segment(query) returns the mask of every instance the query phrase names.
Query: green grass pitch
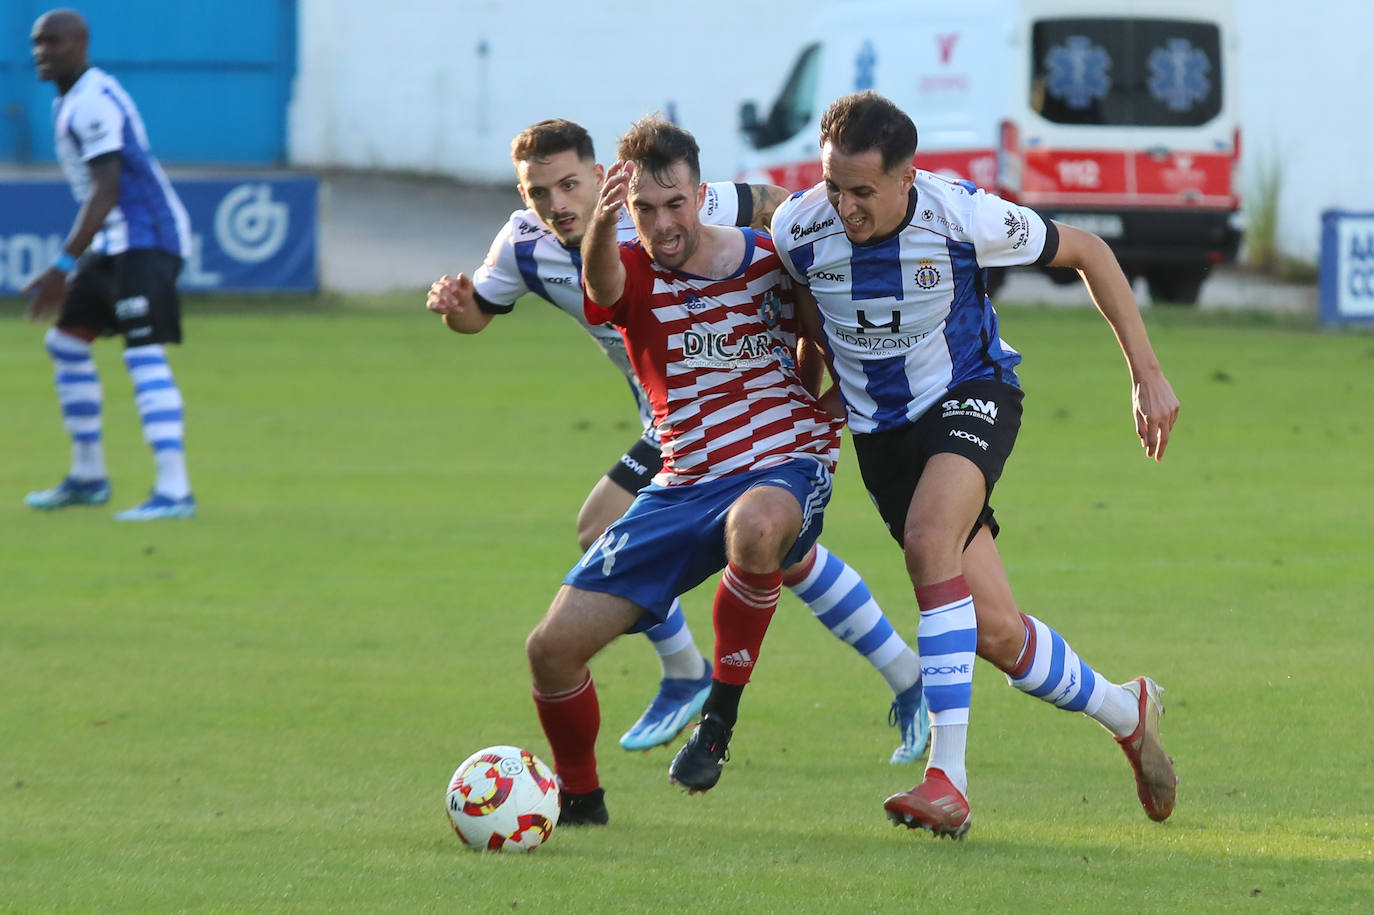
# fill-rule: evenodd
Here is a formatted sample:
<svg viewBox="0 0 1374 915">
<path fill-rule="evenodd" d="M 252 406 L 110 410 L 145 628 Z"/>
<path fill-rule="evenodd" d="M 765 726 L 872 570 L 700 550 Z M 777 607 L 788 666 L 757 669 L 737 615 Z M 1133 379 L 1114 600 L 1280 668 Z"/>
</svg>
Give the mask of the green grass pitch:
<svg viewBox="0 0 1374 915">
<path fill-rule="evenodd" d="M 1374 907 L 1374 664 L 1374 336 L 1325 333 L 1263 319 L 1152 311 L 1151 335 L 1184 407 L 1164 464 L 1147 462 L 1132 434 L 1125 367 L 1107 326 L 1092 312 L 1003 307 L 1003 335 L 1025 355 L 1026 423 L 995 500 L 1005 530 L 1000 545 L 1022 607 L 1053 624 L 1098 671 L 1117 680 L 1148 672 L 1166 688 L 1165 740 L 1181 775 L 1177 813 L 1161 826 L 1139 811 L 1125 758 L 1097 724 L 1020 695 L 981 661 L 975 680 L 970 756 L 974 828 L 958 845 L 888 826 L 879 804 L 920 777 L 885 761 L 895 743 L 882 680 L 784 593 L 719 788 L 690 798 L 667 786 L 668 750 L 626 755 L 614 743 L 654 691 L 657 661 L 643 638 L 621 639 L 592 664 L 602 701 L 601 766 L 613 823 L 604 830 L 562 831 L 528 857 L 467 853 L 447 826 L 442 797 L 454 765 L 479 746 L 512 742 L 549 757 L 530 699 L 522 642 L 576 556 L 573 521 L 584 494 L 638 432 L 623 383 L 567 318 L 531 301 L 472 340 L 446 332 L 414 296 L 367 300 L 191 300 L 187 344 L 171 356 L 187 400 L 189 464 L 202 515 L 194 521 L 119 526 L 110 511 L 140 501 L 153 476 L 115 342 L 98 345 L 115 504 L 42 515 L 21 505 L 23 492 L 54 484 L 68 462 L 39 329 L 7 312 L 0 325 L 4 460 L 0 465 L 0 912 L 881 912 L 1360 912 Z M 867 501 L 847 446 L 822 541 L 862 570 L 896 626 L 914 641 L 916 612 L 900 559 Z M 710 648 L 709 587 L 686 600 L 699 646 Z"/>
</svg>

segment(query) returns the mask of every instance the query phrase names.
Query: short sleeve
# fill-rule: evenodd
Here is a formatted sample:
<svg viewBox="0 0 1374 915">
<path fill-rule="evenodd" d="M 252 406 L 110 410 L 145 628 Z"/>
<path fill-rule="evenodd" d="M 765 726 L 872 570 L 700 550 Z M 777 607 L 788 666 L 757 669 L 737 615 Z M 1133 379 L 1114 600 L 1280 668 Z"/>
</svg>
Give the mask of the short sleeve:
<svg viewBox="0 0 1374 915">
<path fill-rule="evenodd" d="M 122 150 L 125 119 L 123 112 L 115 102 L 106 95 L 86 93 L 79 98 L 70 114 L 69 127 L 84 163 L 99 156 Z"/>
<path fill-rule="evenodd" d="M 513 308 L 515 303 L 528 289 L 519 268 L 513 242 L 514 218 L 502 228 L 493 241 L 486 258 L 474 273 L 473 281 L 476 292 L 482 301 L 483 311 L 498 314 L 509 313 Z"/>
<path fill-rule="evenodd" d="M 1049 234 L 1045 220 L 1035 211 L 979 190 L 973 196 L 973 206 L 970 230 L 979 266 L 987 267 L 1014 266 L 1036 263 L 1044 252 Z"/>
<path fill-rule="evenodd" d="M 713 182 L 706 184 L 705 198 L 700 211 L 700 219 L 703 224 L 732 226 L 739 225 L 738 219 L 742 214 L 741 194 L 752 194 L 747 185 L 724 182 Z M 752 196 L 749 196 L 749 214 L 752 218 Z"/>
</svg>

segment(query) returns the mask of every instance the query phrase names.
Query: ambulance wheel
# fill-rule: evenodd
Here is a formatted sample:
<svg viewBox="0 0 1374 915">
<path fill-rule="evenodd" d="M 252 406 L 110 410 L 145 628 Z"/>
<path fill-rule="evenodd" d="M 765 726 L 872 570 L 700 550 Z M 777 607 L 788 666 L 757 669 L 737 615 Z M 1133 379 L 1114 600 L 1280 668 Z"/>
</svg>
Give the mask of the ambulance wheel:
<svg viewBox="0 0 1374 915">
<path fill-rule="evenodd" d="M 1157 267 L 1145 272 L 1146 281 L 1153 304 L 1196 305 L 1201 286 L 1206 276 L 1206 268 L 1190 267 Z"/>
</svg>

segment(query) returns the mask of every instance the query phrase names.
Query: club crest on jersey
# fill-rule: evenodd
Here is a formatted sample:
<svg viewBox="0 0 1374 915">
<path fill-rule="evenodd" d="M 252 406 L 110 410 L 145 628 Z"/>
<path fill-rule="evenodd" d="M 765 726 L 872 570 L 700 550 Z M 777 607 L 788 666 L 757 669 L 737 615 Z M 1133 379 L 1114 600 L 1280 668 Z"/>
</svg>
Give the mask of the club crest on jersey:
<svg viewBox="0 0 1374 915">
<path fill-rule="evenodd" d="M 776 328 L 781 318 L 781 304 L 775 292 L 770 290 L 764 295 L 760 305 L 760 315 L 765 325 L 770 328 Z"/>
<path fill-rule="evenodd" d="M 913 279 L 920 288 L 929 290 L 938 285 L 941 278 L 940 272 L 933 261 L 928 259 L 920 259 L 918 263 L 918 268 Z"/>
<path fill-rule="evenodd" d="M 682 336 L 683 362 L 687 367 L 702 368 L 741 369 L 762 367 L 771 363 L 774 342 L 769 334 L 761 333 L 744 335 L 736 344 L 729 341 L 729 334 L 692 330 L 685 330 Z"/>
</svg>

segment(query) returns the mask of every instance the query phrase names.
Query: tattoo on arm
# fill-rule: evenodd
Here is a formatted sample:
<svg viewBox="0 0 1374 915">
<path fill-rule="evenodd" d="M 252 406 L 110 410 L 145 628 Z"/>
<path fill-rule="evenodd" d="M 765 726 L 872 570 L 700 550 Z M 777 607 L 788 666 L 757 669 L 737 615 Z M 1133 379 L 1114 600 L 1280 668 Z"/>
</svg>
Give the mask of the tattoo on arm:
<svg viewBox="0 0 1374 915">
<path fill-rule="evenodd" d="M 778 206 L 789 197 L 788 192 L 782 187 L 770 185 L 756 185 L 749 185 L 752 193 L 753 211 L 753 220 L 750 227 L 769 232 L 773 215 Z"/>
</svg>

